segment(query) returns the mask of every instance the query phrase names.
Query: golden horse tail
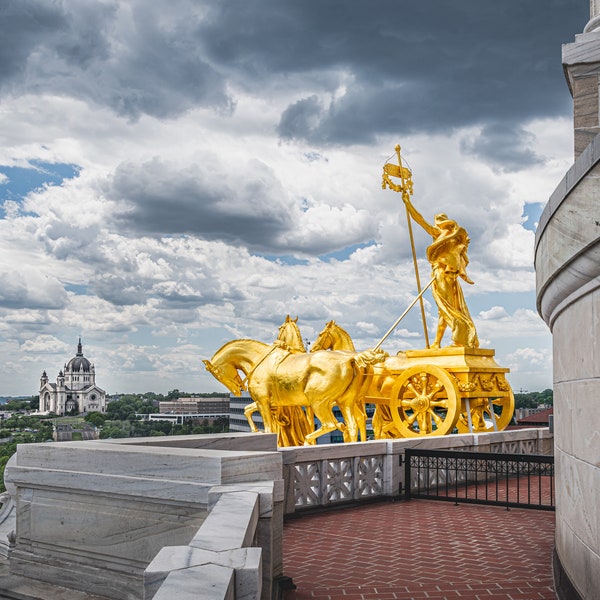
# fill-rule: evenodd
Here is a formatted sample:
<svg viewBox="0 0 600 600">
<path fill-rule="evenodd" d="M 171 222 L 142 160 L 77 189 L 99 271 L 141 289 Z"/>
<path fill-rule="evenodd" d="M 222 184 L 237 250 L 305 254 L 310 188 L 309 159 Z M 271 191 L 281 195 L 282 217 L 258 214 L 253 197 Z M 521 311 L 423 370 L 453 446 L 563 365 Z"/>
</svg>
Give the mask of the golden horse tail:
<svg viewBox="0 0 600 600">
<path fill-rule="evenodd" d="M 356 354 L 354 358 L 356 365 L 360 368 L 365 369 L 369 365 L 376 364 L 383 361 L 387 357 L 387 353 L 380 349 L 369 349 Z"/>
</svg>

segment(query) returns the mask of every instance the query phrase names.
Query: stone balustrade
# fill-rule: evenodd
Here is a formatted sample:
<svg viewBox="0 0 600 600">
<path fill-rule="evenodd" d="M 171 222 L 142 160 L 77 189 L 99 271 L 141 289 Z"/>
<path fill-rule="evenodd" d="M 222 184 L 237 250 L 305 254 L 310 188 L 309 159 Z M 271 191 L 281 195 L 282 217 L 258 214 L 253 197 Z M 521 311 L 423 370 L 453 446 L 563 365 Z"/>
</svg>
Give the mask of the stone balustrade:
<svg viewBox="0 0 600 600">
<path fill-rule="evenodd" d="M 241 490 L 232 486 L 225 486 L 219 490 L 213 488 L 210 494 L 219 496 L 216 503 L 203 524 L 187 546 L 171 546 L 162 548 L 144 572 L 144 600 L 169 600 L 182 594 L 216 600 L 257 600 L 261 597 L 262 585 L 262 548 L 255 547 L 260 511 L 260 491 Z M 273 489 L 262 489 L 263 503 L 272 505 Z"/>
<path fill-rule="evenodd" d="M 368 501 L 378 497 L 396 497 L 402 494 L 404 487 L 404 452 L 406 448 L 438 449 L 531 454 L 552 454 L 553 437 L 546 429 L 525 429 L 488 433 L 440 436 L 436 437 L 373 441 L 362 443 L 319 445 L 310 447 L 280 448 L 283 459 L 283 471 L 285 490 L 285 514 L 289 515 L 308 509 L 348 502 Z"/>
</svg>

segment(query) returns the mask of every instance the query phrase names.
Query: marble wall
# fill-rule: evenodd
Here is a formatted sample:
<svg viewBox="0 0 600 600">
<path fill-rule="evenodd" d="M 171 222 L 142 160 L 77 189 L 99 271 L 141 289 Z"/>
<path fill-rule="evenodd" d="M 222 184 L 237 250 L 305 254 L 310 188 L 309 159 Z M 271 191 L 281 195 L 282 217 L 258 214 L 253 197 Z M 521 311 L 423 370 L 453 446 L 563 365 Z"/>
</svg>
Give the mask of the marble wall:
<svg viewBox="0 0 600 600">
<path fill-rule="evenodd" d="M 197 551 L 217 553 L 228 545 L 235 533 L 235 512 L 249 506 L 252 531 L 241 541 L 261 551 L 246 550 L 244 561 L 236 563 L 240 572 L 254 578 L 260 573 L 264 593 L 269 597 L 273 579 L 282 574 L 283 483 L 281 457 L 277 451 L 275 435 L 234 437 L 225 435 L 220 439 L 191 435 L 178 447 L 150 439 L 135 443 L 80 442 L 20 445 L 14 459 L 6 466 L 5 479 L 16 506 L 16 541 L 9 553 L 11 573 L 82 591 L 101 594 L 119 600 L 137 600 L 143 596 L 143 573 L 163 548 L 194 544 Z M 210 524 L 222 514 L 229 515 L 230 526 L 216 533 Z M 252 451 L 246 449 L 253 441 L 266 450 Z M 211 548 L 210 538 L 217 538 L 222 546 Z M 238 443 L 244 450 L 236 450 Z"/>
<path fill-rule="evenodd" d="M 600 599 L 600 515 L 597 498 L 600 493 L 600 210 L 600 137 L 595 137 L 581 153 L 551 198 L 543 213 L 536 235 L 535 265 L 536 269 L 538 310 L 553 333 L 554 431 L 556 471 L 556 540 L 555 579 L 559 598 Z M 600 53 L 600 37 L 596 50 Z"/>
</svg>

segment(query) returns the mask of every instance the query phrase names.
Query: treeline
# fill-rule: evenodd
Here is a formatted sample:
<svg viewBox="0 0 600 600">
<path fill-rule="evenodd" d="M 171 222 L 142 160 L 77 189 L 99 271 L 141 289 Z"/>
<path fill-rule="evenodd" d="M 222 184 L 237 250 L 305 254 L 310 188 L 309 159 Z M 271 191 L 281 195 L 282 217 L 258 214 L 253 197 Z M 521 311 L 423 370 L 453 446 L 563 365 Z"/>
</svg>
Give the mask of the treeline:
<svg viewBox="0 0 600 600">
<path fill-rule="evenodd" d="M 140 415 L 156 413 L 160 411 L 154 398 L 149 398 L 147 393 L 143 395 L 122 395 L 119 400 L 114 400 L 107 404 L 107 408 L 105 413 L 92 412 L 85 416 L 86 421 L 101 429 L 100 434 L 100 439 L 115 438 L 197 434 L 216 433 L 228 431 L 228 418 L 217 419 L 212 425 L 206 418 L 200 422 L 188 421 L 182 424 L 175 424 L 169 421 L 151 421 L 145 420 Z"/>
<path fill-rule="evenodd" d="M 31 411 L 38 410 L 39 404 L 39 396 L 32 396 L 28 398 L 9 399 L 4 403 L 0 405 L 0 410 L 8 412 Z"/>
<path fill-rule="evenodd" d="M 223 397 L 229 394 L 226 392 L 211 392 L 207 393 L 189 392 L 180 391 L 179 389 L 173 389 L 166 394 L 150 392 L 143 393 L 123 394 L 112 394 L 120 399 L 134 399 L 157 403 L 161 401 L 172 401 L 183 397 L 187 398 L 191 397 L 204 398 Z M 17 398 L 7 398 L 5 403 L 0 403 L 0 409 L 7 412 L 30 411 L 34 411 L 39 409 L 39 395 L 33 395 L 26 398 L 21 397 Z"/>
<path fill-rule="evenodd" d="M 193 421 L 186 421 L 182 424 L 176 424 L 169 421 L 164 421 L 128 420 L 122 421 L 106 420 L 103 425 L 99 435 L 100 439 L 138 437 L 168 436 L 177 435 L 191 435 L 217 433 L 227 432 L 229 423 L 228 418 L 220 418 L 215 420 L 211 425 L 207 419 L 201 422 Z"/>
<path fill-rule="evenodd" d="M 4 472 L 6 464 L 10 458 L 16 451 L 17 444 L 52 441 L 53 439 L 53 425 L 51 420 L 15 414 L 1 423 L 0 434 L 0 439 L 8 441 L 0 444 L 0 492 L 6 491 L 4 484 Z"/>
<path fill-rule="evenodd" d="M 515 408 L 535 408 L 542 404 L 553 406 L 553 392 L 551 389 L 547 389 L 541 392 L 534 392 L 516 393 L 514 394 L 515 400 Z"/>
</svg>

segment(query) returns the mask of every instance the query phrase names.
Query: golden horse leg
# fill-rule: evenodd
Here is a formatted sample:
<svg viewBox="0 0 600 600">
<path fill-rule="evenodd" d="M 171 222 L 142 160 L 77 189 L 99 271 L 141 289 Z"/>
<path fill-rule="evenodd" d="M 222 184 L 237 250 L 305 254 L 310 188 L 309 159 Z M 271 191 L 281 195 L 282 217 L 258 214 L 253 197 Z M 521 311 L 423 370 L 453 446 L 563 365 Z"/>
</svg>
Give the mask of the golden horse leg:
<svg viewBox="0 0 600 600">
<path fill-rule="evenodd" d="M 256 433 L 259 432 L 257 427 L 252 418 L 252 414 L 259 411 L 257 404 L 253 402 L 245 406 L 244 415 L 247 419 L 250 426 L 252 432 Z"/>
<path fill-rule="evenodd" d="M 314 414 L 321 423 L 321 427 L 306 435 L 304 445 L 315 445 L 317 438 L 323 435 L 339 428 L 339 424 L 333 414 L 331 403 L 327 400 L 322 400 L 313 404 Z"/>
</svg>

